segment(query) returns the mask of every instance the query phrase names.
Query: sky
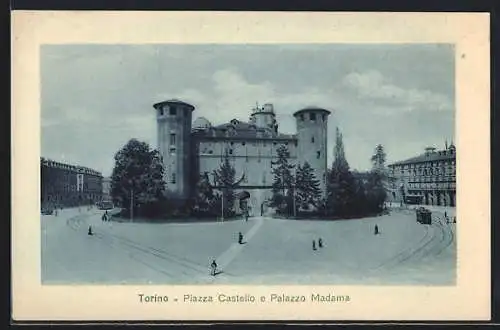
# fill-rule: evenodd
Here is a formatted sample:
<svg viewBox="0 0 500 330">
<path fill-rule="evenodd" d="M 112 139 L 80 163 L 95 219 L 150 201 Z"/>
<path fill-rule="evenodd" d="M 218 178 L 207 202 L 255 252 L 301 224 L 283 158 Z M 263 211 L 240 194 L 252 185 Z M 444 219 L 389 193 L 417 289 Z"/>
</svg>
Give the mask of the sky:
<svg viewBox="0 0 500 330">
<path fill-rule="evenodd" d="M 384 145 L 388 163 L 409 158 L 422 153 L 425 147 L 432 146 L 441 149 L 454 138 L 455 127 L 454 48 L 448 44 L 279 44 L 255 45 L 242 44 L 222 45 L 213 44 L 193 45 L 100 45 L 87 44 L 83 45 L 42 45 L 41 53 L 41 156 L 55 160 L 90 167 L 109 177 L 114 165 L 114 155 L 130 138 L 136 138 L 157 148 L 154 103 L 173 98 L 180 99 L 195 106 L 192 118 L 205 117 L 214 125 L 227 122 L 234 118 L 247 121 L 254 104 L 273 103 L 280 129 L 282 133 L 296 133 L 296 127 L 292 113 L 306 106 L 317 106 L 333 111 L 329 118 L 328 163 L 332 162 L 336 126 L 342 131 L 347 161 L 352 169 L 362 171 L 371 168 L 370 159 L 377 144 Z"/>
</svg>

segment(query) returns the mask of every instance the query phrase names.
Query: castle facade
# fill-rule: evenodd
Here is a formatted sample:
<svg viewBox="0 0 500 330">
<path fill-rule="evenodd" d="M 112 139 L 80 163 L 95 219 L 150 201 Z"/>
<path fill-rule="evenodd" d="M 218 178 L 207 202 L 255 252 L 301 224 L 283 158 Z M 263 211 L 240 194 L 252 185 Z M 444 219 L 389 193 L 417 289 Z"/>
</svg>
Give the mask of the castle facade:
<svg viewBox="0 0 500 330">
<path fill-rule="evenodd" d="M 210 177 L 214 170 L 219 169 L 224 158 L 227 154 L 238 178 L 245 177 L 235 192 L 246 192 L 247 202 L 251 214 L 257 215 L 272 195 L 273 176 L 271 163 L 277 160 L 277 149 L 283 145 L 289 150 L 289 163 L 295 165 L 309 163 L 319 181 L 323 197 L 326 195 L 327 147 L 328 118 L 331 112 L 323 108 L 311 107 L 298 110 L 293 115 L 296 122 L 296 134 L 280 134 L 273 105 L 269 103 L 251 110 L 249 121 L 234 119 L 227 123 L 214 126 L 206 119 L 202 117 L 192 121 L 192 117 L 195 107 L 179 100 L 167 100 L 153 105 L 156 112 L 158 149 L 163 159 L 167 195 L 172 198 L 185 201 L 190 198 L 200 174 L 208 173 Z"/>
</svg>

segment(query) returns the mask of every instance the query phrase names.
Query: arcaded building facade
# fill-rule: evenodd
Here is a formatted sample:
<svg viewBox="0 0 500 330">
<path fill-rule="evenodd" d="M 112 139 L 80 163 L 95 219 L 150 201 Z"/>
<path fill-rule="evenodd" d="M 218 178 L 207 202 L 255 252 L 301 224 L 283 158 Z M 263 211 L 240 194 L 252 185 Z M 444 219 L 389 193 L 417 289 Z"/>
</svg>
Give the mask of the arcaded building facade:
<svg viewBox="0 0 500 330">
<path fill-rule="evenodd" d="M 49 207 L 69 207 L 92 204 L 102 199 L 102 180 L 103 178 L 101 173 L 90 168 L 72 165 L 41 158 L 40 163 L 41 187 L 41 204 L 42 208 Z"/>
<path fill-rule="evenodd" d="M 425 149 L 424 153 L 415 157 L 389 165 L 390 177 L 392 180 L 392 185 L 390 193 L 390 199 L 397 202 L 404 201 L 404 197 L 419 201 L 423 204 L 441 206 L 456 206 L 456 149 L 453 143 L 449 147 L 447 144 L 444 150 L 437 150 L 431 147 Z"/>
<path fill-rule="evenodd" d="M 158 150 L 162 156 L 165 169 L 165 179 L 168 196 L 182 200 L 189 198 L 200 174 L 208 173 L 212 182 L 214 170 L 219 169 L 222 161 L 227 153 L 236 172 L 236 178 L 245 177 L 236 192 L 247 191 L 250 196 L 247 202 L 252 215 L 259 213 L 264 202 L 270 199 L 273 180 L 272 164 L 277 158 L 277 149 L 284 144 L 290 154 L 289 163 L 302 165 L 307 161 L 315 171 L 316 178 L 320 181 L 322 192 L 326 195 L 327 144 L 328 118 L 330 111 L 316 107 L 301 109 L 294 113 L 297 130 L 296 134 L 286 134 L 280 133 L 273 104 L 269 104 L 251 109 L 249 121 L 234 119 L 227 123 L 214 126 L 205 118 L 198 118 L 192 122 L 192 114 L 195 109 L 192 105 L 178 100 L 171 100 L 155 104 L 157 124 Z"/>
</svg>

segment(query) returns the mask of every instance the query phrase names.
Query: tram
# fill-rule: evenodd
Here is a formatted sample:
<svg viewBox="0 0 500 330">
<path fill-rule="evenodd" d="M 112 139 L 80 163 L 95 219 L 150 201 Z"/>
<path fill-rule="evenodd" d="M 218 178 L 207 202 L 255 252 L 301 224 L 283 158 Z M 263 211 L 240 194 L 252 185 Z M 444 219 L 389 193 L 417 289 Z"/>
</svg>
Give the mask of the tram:
<svg viewBox="0 0 500 330">
<path fill-rule="evenodd" d="M 432 222 L 432 212 L 425 208 L 421 207 L 417 209 L 416 210 L 416 214 L 417 222 L 423 224 L 429 224 L 429 226 Z"/>
</svg>

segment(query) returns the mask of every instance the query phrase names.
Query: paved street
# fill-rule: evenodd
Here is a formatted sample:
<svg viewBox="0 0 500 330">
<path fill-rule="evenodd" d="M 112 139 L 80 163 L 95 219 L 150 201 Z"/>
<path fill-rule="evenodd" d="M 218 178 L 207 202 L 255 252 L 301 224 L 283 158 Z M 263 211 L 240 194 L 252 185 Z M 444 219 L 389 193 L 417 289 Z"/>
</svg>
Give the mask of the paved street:
<svg viewBox="0 0 500 330">
<path fill-rule="evenodd" d="M 433 212 L 433 226 L 427 226 L 416 223 L 414 210 L 393 211 L 391 215 L 355 220 L 333 221 L 305 221 L 264 218 L 252 218 L 247 222 L 241 220 L 209 223 L 164 224 L 101 222 L 102 211 L 94 209 L 88 211 L 82 208 L 81 213 L 76 209 L 63 210 L 58 216 L 41 216 L 42 228 L 42 281 L 47 284 L 102 283 L 206 284 L 210 283 L 229 284 L 356 284 L 454 284 L 456 254 L 455 225 L 446 223 L 441 212 Z M 215 277 L 209 276 L 209 264 L 215 257 L 223 273 Z M 324 247 L 316 251 L 312 251 L 312 239 L 323 239 Z M 244 234 L 244 244 L 237 244 L 238 231 Z M 372 234 L 376 223 L 380 229 L 380 235 Z M 87 235 L 89 225 L 93 228 L 94 236 Z M 447 213 L 452 216 L 454 209 L 448 209 Z"/>
</svg>

